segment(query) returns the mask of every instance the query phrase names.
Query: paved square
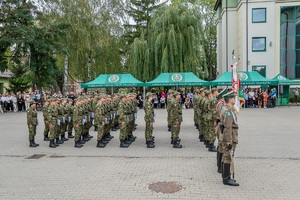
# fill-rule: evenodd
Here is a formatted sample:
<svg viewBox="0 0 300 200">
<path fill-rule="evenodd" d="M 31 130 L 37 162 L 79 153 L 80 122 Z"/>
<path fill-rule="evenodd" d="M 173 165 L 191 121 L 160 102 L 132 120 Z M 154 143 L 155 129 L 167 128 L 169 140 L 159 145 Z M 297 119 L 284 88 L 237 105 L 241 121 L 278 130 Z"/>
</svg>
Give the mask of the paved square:
<svg viewBox="0 0 300 200">
<path fill-rule="evenodd" d="M 236 172 L 236 179 L 240 183 L 240 187 L 229 187 L 222 184 L 221 176 L 217 172 L 215 153 L 210 153 L 198 140 L 198 134 L 193 125 L 193 110 L 183 110 L 183 122 L 180 136 L 183 145 L 183 149 L 173 149 L 170 143 L 170 132 L 166 132 L 166 109 L 155 110 L 157 118 L 154 131 L 156 139 L 156 149 L 147 149 L 145 144 L 144 133 L 145 124 L 143 118 L 144 113 L 141 109 L 138 114 L 138 129 L 133 133 L 139 138 L 127 149 L 119 148 L 118 131 L 111 133 L 116 137 L 103 149 L 96 148 L 95 132 L 90 130 L 94 138 L 80 149 L 74 149 L 74 141 L 69 141 L 55 149 L 50 149 L 47 142 L 42 141 L 43 125 L 38 126 L 36 140 L 41 146 L 37 148 L 29 148 L 25 113 L 12 113 L 0 114 L 0 198 L 5 200 L 14 199 L 132 199 L 249 199 L 300 199 L 300 125 L 299 121 L 300 107 L 282 107 L 274 109 L 247 109 L 242 111 L 239 117 L 240 132 L 235 162 Z M 183 186 L 182 190 L 172 194 L 157 193 L 148 189 L 149 184 L 164 181 L 175 182 Z M 39 159 L 24 159 L 34 154 L 47 154 Z M 38 112 L 39 122 L 43 121 L 41 112 Z"/>
</svg>

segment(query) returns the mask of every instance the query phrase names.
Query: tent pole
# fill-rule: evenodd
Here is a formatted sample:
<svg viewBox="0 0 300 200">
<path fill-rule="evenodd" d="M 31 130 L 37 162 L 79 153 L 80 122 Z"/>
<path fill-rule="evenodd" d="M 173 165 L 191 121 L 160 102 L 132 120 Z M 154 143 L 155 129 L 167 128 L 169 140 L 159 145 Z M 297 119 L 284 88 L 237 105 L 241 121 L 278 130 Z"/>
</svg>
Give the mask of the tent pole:
<svg viewBox="0 0 300 200">
<path fill-rule="evenodd" d="M 111 87 L 111 95 L 113 95 L 113 87 Z"/>
</svg>

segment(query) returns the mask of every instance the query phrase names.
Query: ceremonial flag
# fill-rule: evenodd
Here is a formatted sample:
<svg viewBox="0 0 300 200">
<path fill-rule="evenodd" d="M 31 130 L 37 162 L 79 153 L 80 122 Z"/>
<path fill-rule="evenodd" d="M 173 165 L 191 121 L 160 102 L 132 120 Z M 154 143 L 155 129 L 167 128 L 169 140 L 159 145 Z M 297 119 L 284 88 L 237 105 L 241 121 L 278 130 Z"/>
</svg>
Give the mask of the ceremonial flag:
<svg viewBox="0 0 300 200">
<path fill-rule="evenodd" d="M 231 67 L 232 67 L 232 89 L 235 95 L 236 101 L 234 107 L 239 114 L 240 108 L 244 103 L 243 91 L 241 85 L 239 76 L 237 72 L 237 67 L 235 62 Z"/>
</svg>

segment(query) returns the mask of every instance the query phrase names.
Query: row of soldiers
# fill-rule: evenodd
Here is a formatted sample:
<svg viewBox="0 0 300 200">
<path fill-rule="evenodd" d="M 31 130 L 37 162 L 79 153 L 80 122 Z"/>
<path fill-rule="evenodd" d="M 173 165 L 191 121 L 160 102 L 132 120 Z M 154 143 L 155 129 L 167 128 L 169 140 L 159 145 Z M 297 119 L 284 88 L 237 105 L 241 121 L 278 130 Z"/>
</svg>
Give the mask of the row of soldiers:
<svg viewBox="0 0 300 200">
<path fill-rule="evenodd" d="M 204 88 L 200 89 L 201 90 L 196 90 L 196 94 L 194 98 L 194 120 L 196 128 L 199 130 L 199 136 L 200 142 L 204 142 L 204 143 L 210 152 L 217 152 L 217 162 L 218 172 L 222 174 L 223 183 L 226 185 L 235 186 L 239 186 L 232 176 L 234 172 L 232 169 L 233 165 L 232 161 L 237 143 L 238 143 L 238 130 L 237 113 L 234 107 L 236 99 L 233 91 L 228 91 L 227 89 L 223 89 L 219 94 L 218 89 L 214 88 L 209 91 Z M 218 139 L 218 145 L 217 150 L 214 145 L 216 139 Z"/>
<path fill-rule="evenodd" d="M 55 148 L 69 139 L 64 135 L 68 132 L 68 138 L 74 138 L 76 148 L 80 148 L 93 137 L 89 133 L 90 128 L 94 125 L 97 132 L 97 147 L 104 148 L 113 137 L 110 133 L 111 131 L 115 131 L 120 128 L 120 147 L 126 148 L 137 138 L 131 133 L 136 129 L 135 122 L 137 109 L 136 105 L 135 94 L 130 94 L 122 93 L 120 94 L 111 95 L 99 94 L 101 95 L 96 94 L 92 96 L 83 96 L 74 100 L 74 106 L 72 106 L 73 102 L 71 99 L 51 99 L 46 102 L 43 108 L 43 113 L 45 126 L 44 135 L 44 141 L 50 141 L 49 147 Z M 73 127 L 75 131 L 75 136 L 72 135 L 72 131 Z"/>
</svg>

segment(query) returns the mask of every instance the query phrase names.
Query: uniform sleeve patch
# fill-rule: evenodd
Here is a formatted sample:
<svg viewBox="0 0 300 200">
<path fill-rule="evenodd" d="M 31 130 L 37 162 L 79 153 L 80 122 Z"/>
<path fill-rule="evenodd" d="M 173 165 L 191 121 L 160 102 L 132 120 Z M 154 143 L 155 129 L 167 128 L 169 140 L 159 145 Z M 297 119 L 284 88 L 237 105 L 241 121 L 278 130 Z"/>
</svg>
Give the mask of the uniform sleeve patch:
<svg viewBox="0 0 300 200">
<path fill-rule="evenodd" d="M 230 111 L 226 111 L 226 116 L 231 116 L 231 112 Z"/>
</svg>

